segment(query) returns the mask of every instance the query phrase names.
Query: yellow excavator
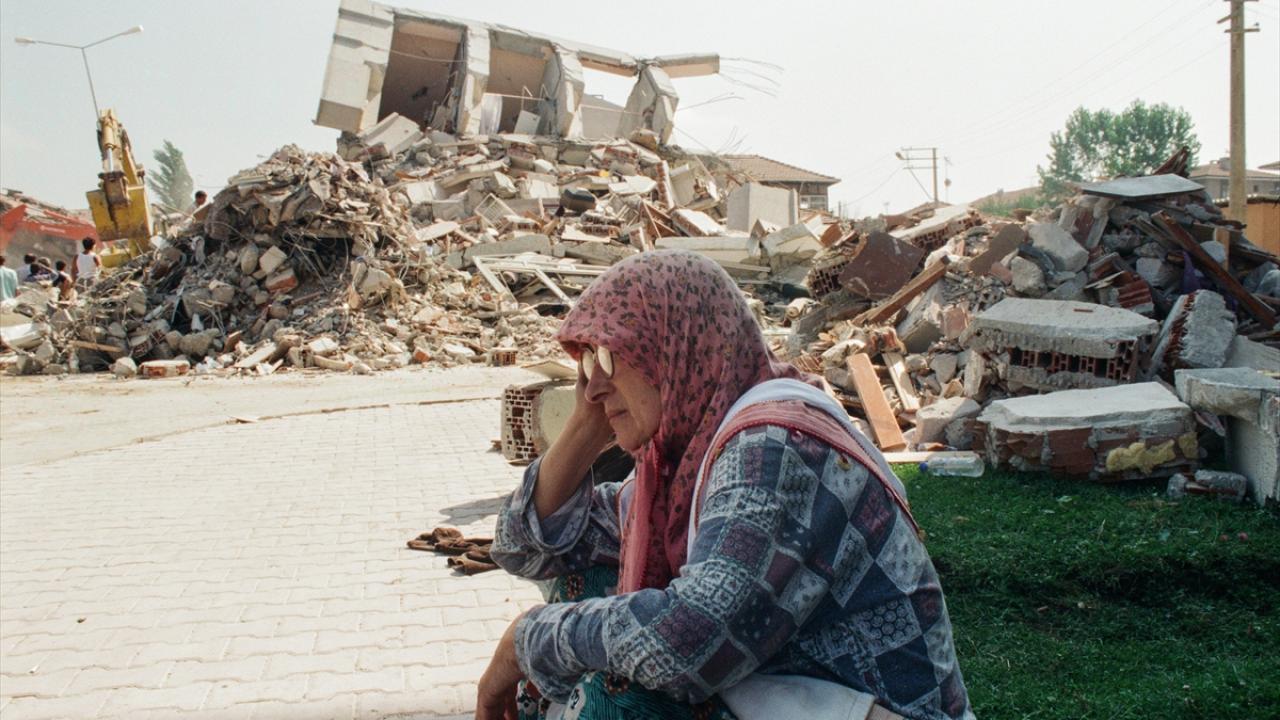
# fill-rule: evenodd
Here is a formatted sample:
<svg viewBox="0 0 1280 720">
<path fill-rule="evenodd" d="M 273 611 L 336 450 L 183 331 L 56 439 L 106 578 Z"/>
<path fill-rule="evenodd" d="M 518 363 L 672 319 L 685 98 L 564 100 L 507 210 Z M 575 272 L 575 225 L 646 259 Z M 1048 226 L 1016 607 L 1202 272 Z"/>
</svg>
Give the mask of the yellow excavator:
<svg viewBox="0 0 1280 720">
<path fill-rule="evenodd" d="M 144 178 L 145 170 L 134 160 L 128 136 L 112 109 L 105 109 L 99 117 L 97 133 L 104 171 L 99 174 L 98 189 L 86 193 L 94 223 L 103 246 L 100 257 L 105 267 L 113 267 L 152 249 L 151 239 L 153 232 L 151 211 Z"/>
</svg>

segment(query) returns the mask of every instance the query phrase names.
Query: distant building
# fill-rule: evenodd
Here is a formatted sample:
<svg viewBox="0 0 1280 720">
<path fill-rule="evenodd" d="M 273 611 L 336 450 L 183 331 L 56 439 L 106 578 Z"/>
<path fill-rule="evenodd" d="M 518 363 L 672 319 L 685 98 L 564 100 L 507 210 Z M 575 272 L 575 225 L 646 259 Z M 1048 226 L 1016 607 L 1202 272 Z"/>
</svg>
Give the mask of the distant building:
<svg viewBox="0 0 1280 720">
<path fill-rule="evenodd" d="M 1192 168 L 1189 172 L 1189 179 L 1204 186 L 1212 198 L 1217 199 L 1225 198 L 1229 195 L 1230 159 L 1225 157 L 1212 162 Z M 1280 195 L 1280 173 L 1260 169 L 1247 171 L 1245 178 L 1245 191 L 1247 195 Z M 1276 167 L 1279 163 L 1273 163 L 1263 167 Z"/>
<path fill-rule="evenodd" d="M 829 187 L 841 181 L 839 178 L 828 176 L 758 155 L 724 155 L 720 158 L 736 173 L 745 176 L 746 180 L 760 183 L 764 185 L 794 190 L 798 195 L 801 209 L 830 211 Z"/>
</svg>

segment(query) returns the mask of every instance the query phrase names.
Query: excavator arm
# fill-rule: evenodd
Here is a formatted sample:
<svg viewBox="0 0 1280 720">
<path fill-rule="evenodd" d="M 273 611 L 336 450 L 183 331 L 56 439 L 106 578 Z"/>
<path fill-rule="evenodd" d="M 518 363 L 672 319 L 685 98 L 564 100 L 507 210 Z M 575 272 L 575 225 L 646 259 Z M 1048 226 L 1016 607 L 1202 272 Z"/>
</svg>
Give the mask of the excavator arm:
<svg viewBox="0 0 1280 720">
<path fill-rule="evenodd" d="M 127 257 L 134 257 L 151 249 L 152 221 L 144 178 L 146 172 L 135 162 L 127 133 L 116 117 L 113 109 L 105 109 L 99 118 L 97 132 L 103 170 L 99 175 L 98 188 L 87 193 L 90 209 L 100 238 L 104 241 L 124 240 Z M 103 253 L 104 264 L 113 265 L 123 261 L 120 251 Z"/>
</svg>

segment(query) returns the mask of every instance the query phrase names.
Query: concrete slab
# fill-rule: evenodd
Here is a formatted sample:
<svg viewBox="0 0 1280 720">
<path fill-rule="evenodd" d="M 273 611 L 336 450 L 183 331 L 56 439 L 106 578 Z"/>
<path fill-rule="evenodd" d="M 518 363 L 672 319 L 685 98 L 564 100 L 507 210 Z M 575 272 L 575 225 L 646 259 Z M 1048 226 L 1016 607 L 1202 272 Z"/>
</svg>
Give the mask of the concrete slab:
<svg viewBox="0 0 1280 720">
<path fill-rule="evenodd" d="M 1252 422 L 1257 423 L 1263 401 L 1269 397 L 1280 396 L 1280 381 L 1249 368 L 1221 368 L 1211 369 L 1179 370 L 1175 372 L 1175 386 L 1179 397 L 1194 409 L 1228 415 Z"/>
<path fill-rule="evenodd" d="M 971 343 L 990 349 L 1011 346 L 1040 351 L 1046 350 L 1097 357 L 1109 357 L 1115 354 L 1117 342 L 1137 341 L 1154 335 L 1158 327 L 1155 321 L 1124 309 L 1083 302 L 1018 298 L 1007 298 L 975 317 L 970 326 Z"/>
<path fill-rule="evenodd" d="M 1160 383 L 1139 383 L 1102 389 L 1072 390 L 1000 400 L 989 405 L 977 419 L 980 429 L 974 444 L 982 446 L 992 464 L 1022 470 L 1045 471 L 1108 481 L 1164 476 L 1191 470 L 1200 458 L 1194 418 L 1191 409 Z"/>
<path fill-rule="evenodd" d="M 759 183 L 748 183 L 734 189 L 727 197 L 727 221 L 726 225 L 729 229 L 750 232 L 757 220 L 761 219 L 781 227 L 793 225 L 799 221 L 799 208 L 798 197 L 795 191 L 779 188 L 769 187 Z"/>
<path fill-rule="evenodd" d="M 1032 246 L 1048 255 L 1053 260 L 1057 270 L 1075 273 L 1083 269 L 1088 261 L 1088 251 L 1076 241 L 1072 235 L 1054 223 L 1035 223 L 1026 227 Z"/>
</svg>

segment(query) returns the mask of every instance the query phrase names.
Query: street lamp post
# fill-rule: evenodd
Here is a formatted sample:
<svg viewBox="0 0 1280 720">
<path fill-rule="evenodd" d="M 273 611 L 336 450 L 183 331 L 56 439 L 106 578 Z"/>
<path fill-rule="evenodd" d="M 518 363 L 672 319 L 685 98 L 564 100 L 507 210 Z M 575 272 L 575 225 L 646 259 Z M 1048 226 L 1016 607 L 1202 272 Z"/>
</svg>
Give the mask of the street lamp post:
<svg viewBox="0 0 1280 720">
<path fill-rule="evenodd" d="M 144 30 L 140 24 L 123 31 L 85 45 L 75 45 L 39 40 L 26 37 L 15 37 L 15 43 L 22 45 L 33 45 L 37 44 L 76 49 L 81 53 L 89 85 L 96 118 L 101 116 L 96 97 L 96 93 L 93 83 L 86 51 L 87 49 L 125 35 L 140 33 Z"/>
</svg>

